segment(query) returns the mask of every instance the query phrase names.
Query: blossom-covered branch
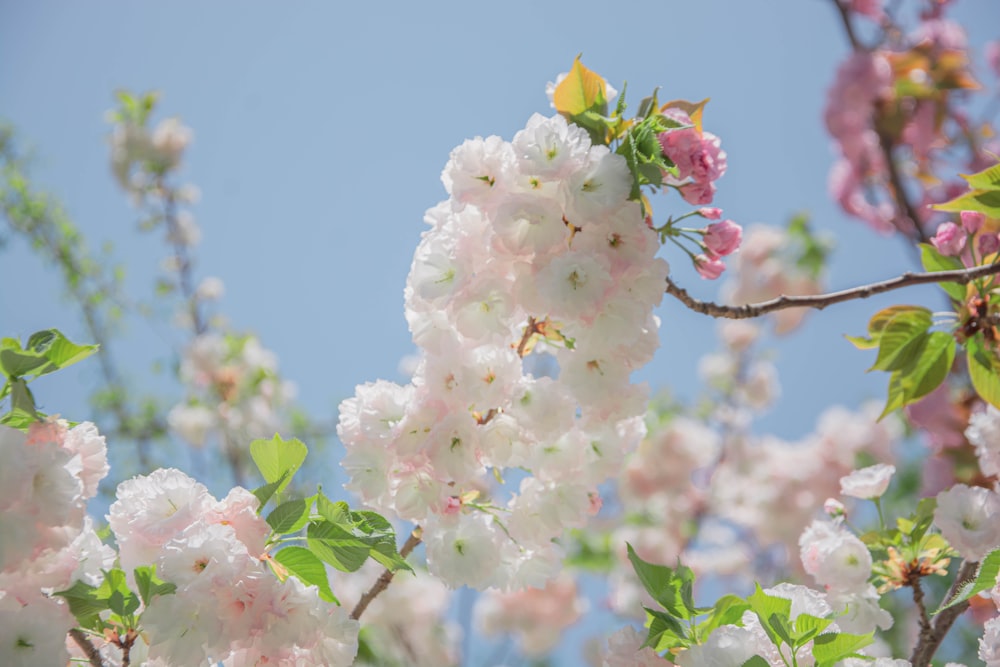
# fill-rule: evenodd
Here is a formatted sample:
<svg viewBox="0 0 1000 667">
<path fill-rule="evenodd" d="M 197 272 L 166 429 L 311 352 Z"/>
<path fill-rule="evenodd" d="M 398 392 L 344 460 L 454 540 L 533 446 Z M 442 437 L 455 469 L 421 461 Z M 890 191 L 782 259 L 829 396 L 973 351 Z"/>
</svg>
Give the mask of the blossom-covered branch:
<svg viewBox="0 0 1000 667">
<path fill-rule="evenodd" d="M 784 295 L 766 301 L 738 306 L 722 305 L 693 298 L 668 277 L 666 281 L 666 292 L 676 298 L 693 311 L 713 317 L 732 319 L 746 319 L 759 317 L 769 313 L 790 308 L 802 307 L 820 310 L 837 303 L 858 299 L 868 298 L 874 295 L 916 285 L 942 282 L 966 284 L 978 278 L 1000 273 L 1000 262 L 968 269 L 923 273 L 908 272 L 891 279 L 825 294 L 793 296 Z"/>
</svg>

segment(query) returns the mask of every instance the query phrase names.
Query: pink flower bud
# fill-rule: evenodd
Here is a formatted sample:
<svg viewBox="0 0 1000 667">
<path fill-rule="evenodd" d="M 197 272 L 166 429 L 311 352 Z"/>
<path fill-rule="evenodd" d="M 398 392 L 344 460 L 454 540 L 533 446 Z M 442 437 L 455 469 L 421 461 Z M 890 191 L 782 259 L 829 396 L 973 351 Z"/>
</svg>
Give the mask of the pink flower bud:
<svg viewBox="0 0 1000 667">
<path fill-rule="evenodd" d="M 981 258 L 997 252 L 1000 248 L 1000 236 L 991 233 L 982 235 L 978 238 L 978 249 Z"/>
<path fill-rule="evenodd" d="M 825 513 L 832 519 L 836 521 L 846 515 L 846 510 L 844 504 L 838 500 L 833 498 L 828 498 L 824 503 L 823 508 Z"/>
<path fill-rule="evenodd" d="M 966 232 L 973 234 L 977 232 L 980 229 L 984 222 L 985 218 L 984 214 L 976 211 L 962 211 L 960 214 L 961 223 Z"/>
<path fill-rule="evenodd" d="M 709 225 L 706 229 L 703 240 L 709 252 L 719 257 L 726 256 L 736 251 L 739 247 L 742 240 L 742 230 L 741 226 L 729 220 L 725 220 L 720 222 Z"/>
<path fill-rule="evenodd" d="M 966 233 L 954 223 L 948 222 L 940 225 L 935 236 L 931 240 L 931 244 L 936 247 L 941 254 L 948 256 L 958 256 L 966 246 Z"/>
<path fill-rule="evenodd" d="M 698 214 L 703 217 L 712 220 L 717 220 L 721 217 L 722 209 L 714 207 L 703 207 L 698 210 Z"/>
<path fill-rule="evenodd" d="M 725 266 L 721 259 L 715 256 L 700 254 L 694 258 L 695 266 L 698 273 L 705 279 L 713 280 L 718 278 L 725 271 Z"/>
</svg>

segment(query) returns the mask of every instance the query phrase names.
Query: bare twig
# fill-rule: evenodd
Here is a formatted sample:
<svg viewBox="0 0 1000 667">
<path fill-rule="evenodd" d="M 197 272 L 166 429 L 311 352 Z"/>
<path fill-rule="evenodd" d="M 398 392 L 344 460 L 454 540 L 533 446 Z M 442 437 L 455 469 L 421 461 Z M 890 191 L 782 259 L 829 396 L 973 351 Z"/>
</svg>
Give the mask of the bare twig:
<svg viewBox="0 0 1000 667">
<path fill-rule="evenodd" d="M 927 242 L 928 238 L 916 210 L 905 194 L 904 187 L 897 167 L 892 155 L 893 139 L 887 133 L 879 131 L 878 134 L 881 151 L 885 162 L 886 171 L 889 178 L 890 190 L 897 209 L 897 219 L 894 226 L 901 232 L 908 235 L 908 229 L 903 219 L 908 219 L 912 225 L 915 237 L 918 242 Z"/>
<path fill-rule="evenodd" d="M 911 656 L 910 661 L 913 667 L 928 667 L 932 658 L 949 630 L 956 620 L 970 606 L 967 600 L 938 613 L 927 634 L 922 629 L 916 645 Z M 962 585 L 975 576 L 978 563 L 966 561 L 962 565 L 944 599 L 949 601 Z"/>
<path fill-rule="evenodd" d="M 387 588 L 394 576 L 394 572 L 387 568 L 380 576 L 368 591 L 364 593 L 350 614 L 350 618 L 354 620 L 359 620 L 361 616 L 372 601 L 383 591 Z M 400 556 L 405 559 L 421 542 L 420 533 L 421 535 L 420 526 L 414 528 L 404 545 L 399 552 Z"/>
<path fill-rule="evenodd" d="M 693 311 L 718 318 L 737 319 L 755 318 L 775 311 L 797 307 L 805 307 L 820 310 L 837 303 L 870 297 L 874 295 L 916 285 L 943 282 L 966 284 L 975 279 L 1000 273 L 1000 263 L 965 269 L 925 273 L 908 272 L 892 279 L 826 294 L 795 296 L 783 295 L 767 301 L 739 306 L 727 306 L 695 299 L 668 277 L 666 281 L 666 292 L 676 298 Z"/>
<path fill-rule="evenodd" d="M 854 31 L 850 16 L 850 10 L 846 2 L 842 0 L 832 0 L 839 13 L 845 32 L 854 51 L 863 51 L 864 47 L 860 43 Z"/>
<path fill-rule="evenodd" d="M 99 652 L 87 636 L 78 628 L 74 628 L 69 631 L 69 635 L 84 653 L 89 663 L 93 667 L 105 667 Z"/>
</svg>

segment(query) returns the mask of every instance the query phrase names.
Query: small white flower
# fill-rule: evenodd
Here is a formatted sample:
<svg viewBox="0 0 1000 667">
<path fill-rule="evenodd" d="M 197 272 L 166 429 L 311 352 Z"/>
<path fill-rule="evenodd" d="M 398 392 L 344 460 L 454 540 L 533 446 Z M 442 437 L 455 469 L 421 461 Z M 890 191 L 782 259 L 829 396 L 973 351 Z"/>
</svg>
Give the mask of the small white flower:
<svg viewBox="0 0 1000 667">
<path fill-rule="evenodd" d="M 876 464 L 855 471 L 840 480 L 841 494 L 862 499 L 872 499 L 880 497 L 884 494 L 896 469 L 894 465 Z"/>
</svg>

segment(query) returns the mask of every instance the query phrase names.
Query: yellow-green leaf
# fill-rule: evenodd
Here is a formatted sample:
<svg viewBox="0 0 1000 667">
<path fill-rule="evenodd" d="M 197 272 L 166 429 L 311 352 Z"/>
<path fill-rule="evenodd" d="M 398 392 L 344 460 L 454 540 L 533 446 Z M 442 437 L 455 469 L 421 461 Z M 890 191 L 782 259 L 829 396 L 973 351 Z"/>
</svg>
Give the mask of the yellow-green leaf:
<svg viewBox="0 0 1000 667">
<path fill-rule="evenodd" d="M 976 336 L 967 343 L 967 357 L 969 371 L 973 386 L 980 397 L 995 407 L 1000 408 L 1000 361 L 997 357 L 996 353 L 986 348 L 983 344 L 981 336 Z"/>
<path fill-rule="evenodd" d="M 980 212 L 992 218 L 1000 218 L 1000 188 L 975 189 L 947 202 L 933 206 L 934 209 L 943 211 L 956 212 L 967 210 Z"/>
<path fill-rule="evenodd" d="M 605 105 L 607 90 L 605 80 L 599 75 L 583 66 L 580 59 L 578 55 L 567 77 L 557 85 L 553 93 L 553 102 L 558 112 L 571 116 L 575 116 L 591 109 Z"/>
<path fill-rule="evenodd" d="M 887 322 L 879 337 L 879 351 L 877 359 L 870 370 L 879 370 L 892 371 L 904 367 L 919 354 L 922 337 L 933 322 L 930 311 L 926 309 L 900 311 Z"/>
</svg>

